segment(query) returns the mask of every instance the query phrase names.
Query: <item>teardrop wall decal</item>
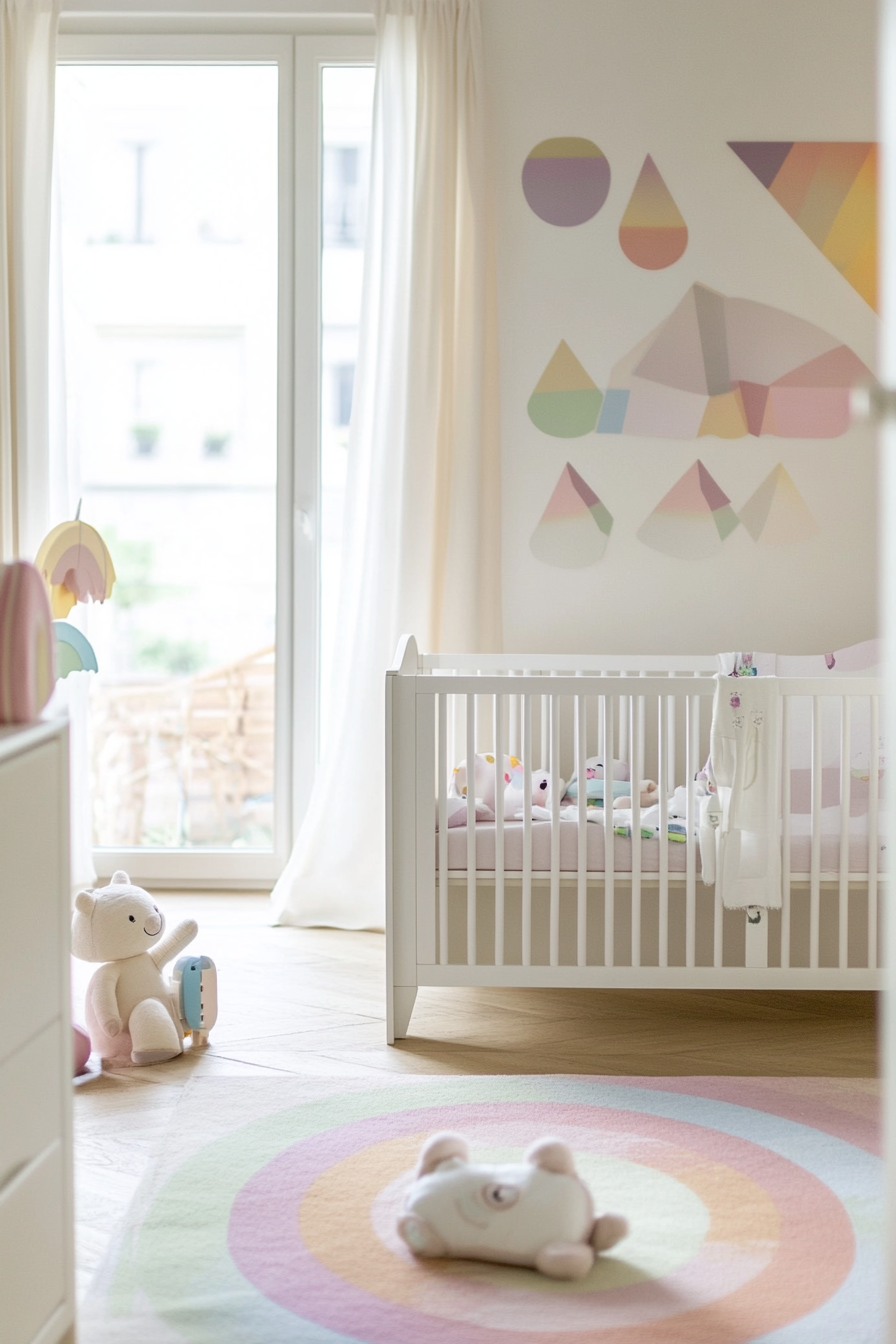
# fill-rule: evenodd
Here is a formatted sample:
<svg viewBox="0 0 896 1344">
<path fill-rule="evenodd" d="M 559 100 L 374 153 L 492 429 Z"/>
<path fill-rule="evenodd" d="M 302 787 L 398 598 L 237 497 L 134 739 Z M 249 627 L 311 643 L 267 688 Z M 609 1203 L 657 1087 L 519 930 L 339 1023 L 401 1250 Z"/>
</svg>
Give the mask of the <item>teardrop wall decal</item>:
<svg viewBox="0 0 896 1344">
<path fill-rule="evenodd" d="M 685 222 L 651 156 L 647 154 L 620 225 L 619 238 L 623 252 L 634 264 L 644 269 L 653 270 L 663 269 L 673 264 L 682 256 L 687 246 L 688 232 Z"/>
<path fill-rule="evenodd" d="M 533 424 L 544 433 L 557 437 L 577 437 L 594 431 L 603 398 L 602 394 L 565 341 L 561 340 L 528 402 L 528 414 Z"/>
</svg>

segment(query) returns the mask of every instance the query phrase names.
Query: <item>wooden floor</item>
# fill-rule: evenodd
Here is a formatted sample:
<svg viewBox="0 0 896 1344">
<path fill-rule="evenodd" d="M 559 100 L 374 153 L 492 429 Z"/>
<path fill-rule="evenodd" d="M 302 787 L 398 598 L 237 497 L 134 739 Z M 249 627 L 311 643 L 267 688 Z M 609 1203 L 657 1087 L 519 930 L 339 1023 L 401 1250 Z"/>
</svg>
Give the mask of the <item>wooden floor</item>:
<svg viewBox="0 0 896 1344">
<path fill-rule="evenodd" d="M 868 993 L 421 989 L 406 1040 L 392 1047 L 385 1045 L 384 939 L 377 934 L 270 927 L 268 899 L 255 896 L 165 896 L 161 899 L 170 926 L 189 914 L 201 924 L 194 950 L 212 956 L 218 968 L 219 1018 L 209 1046 L 162 1065 L 124 1070 L 79 1084 L 75 1091 L 78 1269 L 79 1289 L 86 1289 L 172 1115 L 183 1086 L 192 1076 L 307 1074 L 378 1076 L 382 1071 L 436 1073 L 573 1073 L 651 1075 L 693 1074 L 871 1076 L 876 1072 L 875 1001 Z M 94 967 L 74 962 L 75 1017 L 83 1022 L 83 994 Z"/>
</svg>

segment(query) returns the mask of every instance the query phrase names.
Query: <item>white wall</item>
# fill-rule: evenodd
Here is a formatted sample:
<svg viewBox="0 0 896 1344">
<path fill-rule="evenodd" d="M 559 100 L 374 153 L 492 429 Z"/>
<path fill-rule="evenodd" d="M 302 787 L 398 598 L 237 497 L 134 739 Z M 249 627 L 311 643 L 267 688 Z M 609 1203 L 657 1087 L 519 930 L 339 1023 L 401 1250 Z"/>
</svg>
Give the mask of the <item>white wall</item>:
<svg viewBox="0 0 896 1344">
<path fill-rule="evenodd" d="M 733 647 L 795 652 L 828 651 L 876 633 L 875 457 L 872 431 L 860 425 L 829 441 L 762 438 L 680 440 L 597 435 L 564 440 L 543 434 L 527 418 L 527 401 L 560 338 L 566 340 L 599 386 L 605 389 L 612 365 L 670 312 L 693 282 L 777 306 L 834 333 L 873 369 L 879 319 L 726 146 L 728 140 L 874 140 L 876 6 L 872 0 L 756 0 L 737 6 L 727 0 L 482 0 L 497 204 L 504 476 L 505 647 L 509 649 L 704 652 Z M 648 514 L 698 456 L 738 508 L 780 460 L 794 479 L 821 528 L 814 540 L 787 547 L 758 546 L 741 526 L 710 561 L 673 560 L 644 546 L 634 535 Z M 562 134 L 595 140 L 611 163 L 609 199 L 594 218 L 577 228 L 552 228 L 531 211 L 521 189 L 522 162 L 538 141 Z M 528 542 L 567 459 L 598 493 L 615 518 L 605 558 L 591 568 L 562 571 L 535 560 Z M 622 254 L 616 231 L 646 153 L 652 153 L 689 227 L 689 245 L 682 259 L 664 271 L 641 271 Z"/>
</svg>

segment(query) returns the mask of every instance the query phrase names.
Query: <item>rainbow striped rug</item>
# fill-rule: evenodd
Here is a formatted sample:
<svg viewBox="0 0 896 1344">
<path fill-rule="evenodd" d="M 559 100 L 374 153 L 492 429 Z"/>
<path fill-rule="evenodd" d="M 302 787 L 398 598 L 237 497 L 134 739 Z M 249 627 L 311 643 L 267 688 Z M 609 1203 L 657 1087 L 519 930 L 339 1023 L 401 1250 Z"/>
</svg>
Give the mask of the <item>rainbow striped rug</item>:
<svg viewBox="0 0 896 1344">
<path fill-rule="evenodd" d="M 195 1080 L 185 1091 L 161 1158 L 137 1199 L 116 1252 L 84 1306 L 80 1344 L 561 1344 L 878 1344 L 883 1341 L 883 1185 L 876 1083 L 864 1079 L 541 1077 L 312 1078 Z M 417 1262 L 395 1234 L 395 1219 L 420 1146 L 427 1135 L 445 1127 L 467 1134 L 475 1155 L 492 1160 L 516 1160 L 534 1139 L 550 1133 L 568 1142 L 599 1206 L 626 1213 L 632 1233 L 578 1283 L 558 1283 L 525 1269 L 460 1261 Z"/>
</svg>

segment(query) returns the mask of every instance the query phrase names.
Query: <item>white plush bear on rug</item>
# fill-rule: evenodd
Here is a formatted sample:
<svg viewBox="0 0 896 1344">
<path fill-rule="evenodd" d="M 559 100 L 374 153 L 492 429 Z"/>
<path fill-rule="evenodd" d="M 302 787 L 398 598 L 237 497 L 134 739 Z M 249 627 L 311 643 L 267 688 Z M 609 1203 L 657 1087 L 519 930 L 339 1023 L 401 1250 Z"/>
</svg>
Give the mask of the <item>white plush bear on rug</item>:
<svg viewBox="0 0 896 1344">
<path fill-rule="evenodd" d="M 454 1133 L 439 1133 L 426 1142 L 398 1226 L 399 1233 L 417 1257 L 451 1256 L 533 1267 L 549 1277 L 572 1280 L 583 1277 L 594 1265 L 595 1253 L 609 1249 L 629 1232 L 626 1218 L 607 1213 L 596 1218 L 591 1193 L 576 1174 L 572 1150 L 559 1140 L 544 1139 L 531 1146 L 521 1164 L 470 1164 L 467 1140 Z"/>
<path fill-rule="evenodd" d="M 190 943 L 199 931 L 195 920 L 184 920 L 164 939 L 165 917 L 149 893 L 131 883 L 126 872 L 117 871 L 106 888 L 82 891 L 76 896 L 72 933 L 72 953 L 81 960 L 104 963 L 90 980 L 86 998 L 86 1019 L 93 1048 L 109 1066 L 143 1065 L 171 1059 L 183 1052 L 183 1031 L 161 969 Z"/>
</svg>

